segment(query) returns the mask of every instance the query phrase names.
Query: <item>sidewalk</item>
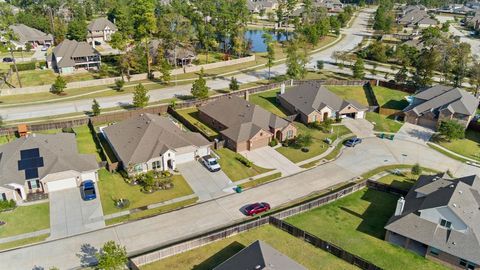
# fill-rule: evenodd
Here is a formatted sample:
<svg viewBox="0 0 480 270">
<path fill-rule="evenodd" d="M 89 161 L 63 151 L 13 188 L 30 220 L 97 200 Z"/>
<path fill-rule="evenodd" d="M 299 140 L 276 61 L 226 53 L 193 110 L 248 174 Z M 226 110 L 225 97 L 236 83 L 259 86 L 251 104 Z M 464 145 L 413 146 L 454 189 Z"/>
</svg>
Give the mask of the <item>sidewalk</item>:
<svg viewBox="0 0 480 270">
<path fill-rule="evenodd" d="M 355 135 L 352 133 L 348 133 L 350 134 L 346 134 L 336 139 L 326 151 L 320 155 L 305 160 L 297 163 L 295 163 L 299 166 L 301 166 L 315 161 L 320 160 L 331 153 L 331 152 L 335 150 L 335 149 L 338 144 L 343 142 L 343 140 L 349 137 Z"/>
<path fill-rule="evenodd" d="M 278 170 L 274 170 L 261 174 L 252 177 L 246 178 L 238 181 L 232 182 L 237 186 L 245 183 L 248 182 L 258 179 L 275 174 L 279 172 Z M 282 177 L 289 176 L 287 175 L 282 175 Z"/>
</svg>

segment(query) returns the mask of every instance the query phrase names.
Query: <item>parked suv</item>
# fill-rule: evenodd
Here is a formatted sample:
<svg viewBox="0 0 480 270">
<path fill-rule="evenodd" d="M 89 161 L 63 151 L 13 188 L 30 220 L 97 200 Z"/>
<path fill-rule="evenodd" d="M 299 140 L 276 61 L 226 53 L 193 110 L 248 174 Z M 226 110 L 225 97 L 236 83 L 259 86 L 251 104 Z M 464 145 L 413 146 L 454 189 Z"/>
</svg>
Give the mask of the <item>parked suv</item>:
<svg viewBox="0 0 480 270">
<path fill-rule="evenodd" d="M 211 156 L 212 155 L 207 155 L 202 158 L 202 161 L 205 166 L 209 171 L 214 172 L 220 171 L 221 168 L 216 158 Z"/>
<path fill-rule="evenodd" d="M 345 142 L 345 146 L 350 147 L 355 147 L 356 145 L 361 143 L 362 141 L 363 140 L 357 137 L 353 137 L 355 138 L 352 138 Z"/>
<path fill-rule="evenodd" d="M 82 196 L 85 201 L 92 200 L 96 198 L 96 194 L 94 182 L 91 180 L 87 180 L 82 183 L 80 188 L 81 190 Z"/>
</svg>

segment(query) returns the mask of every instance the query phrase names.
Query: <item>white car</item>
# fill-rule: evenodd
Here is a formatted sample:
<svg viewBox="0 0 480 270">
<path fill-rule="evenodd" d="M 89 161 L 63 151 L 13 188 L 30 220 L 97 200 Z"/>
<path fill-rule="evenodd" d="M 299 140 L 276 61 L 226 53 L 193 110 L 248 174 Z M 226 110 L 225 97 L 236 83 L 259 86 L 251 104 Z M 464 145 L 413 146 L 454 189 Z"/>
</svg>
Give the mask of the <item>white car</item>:
<svg viewBox="0 0 480 270">
<path fill-rule="evenodd" d="M 203 163 L 208 170 L 212 172 L 215 172 L 220 171 L 221 168 L 216 158 L 212 157 L 211 155 L 207 155 L 202 158 Z"/>
</svg>

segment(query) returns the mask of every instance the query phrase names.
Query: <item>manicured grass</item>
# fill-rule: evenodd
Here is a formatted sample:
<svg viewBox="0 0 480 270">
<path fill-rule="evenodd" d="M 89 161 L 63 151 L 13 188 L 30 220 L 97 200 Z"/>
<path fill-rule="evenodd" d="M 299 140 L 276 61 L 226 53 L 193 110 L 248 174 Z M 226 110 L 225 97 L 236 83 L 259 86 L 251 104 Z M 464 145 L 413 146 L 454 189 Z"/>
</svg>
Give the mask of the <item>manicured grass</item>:
<svg viewBox="0 0 480 270">
<path fill-rule="evenodd" d="M 177 110 L 177 113 L 181 115 L 183 117 L 189 122 L 196 127 L 203 133 L 209 137 L 214 137 L 218 135 L 218 133 L 214 130 L 209 127 L 205 124 L 200 121 L 198 117 L 198 109 L 194 107 L 193 108 L 189 108 L 180 110 Z"/>
<path fill-rule="evenodd" d="M 336 94 L 340 97 L 347 100 L 353 100 L 363 105 L 368 106 L 372 103 L 368 100 L 364 89 L 363 86 L 326 86 L 330 91 Z"/>
<path fill-rule="evenodd" d="M 449 157 L 455 160 L 462 162 L 468 162 L 470 161 L 466 159 L 453 154 L 450 152 L 445 151 L 443 148 L 438 147 L 438 146 L 431 143 L 427 142 L 427 145 L 431 148 L 443 154 L 444 155 Z"/>
<path fill-rule="evenodd" d="M 109 214 L 125 210 L 127 209 L 118 209 L 114 205 L 114 199 L 118 199 L 122 198 L 130 200 L 130 205 L 128 209 L 133 209 L 151 204 L 169 200 L 188 195 L 193 194 L 193 191 L 185 180 L 181 175 L 176 175 L 172 176 L 173 180 L 174 188 L 167 190 L 163 190 L 157 191 L 151 194 L 146 194 L 140 191 L 141 187 L 137 185 L 132 186 L 126 183 L 121 175 L 117 173 L 109 173 L 106 169 L 101 169 L 99 172 L 99 180 L 98 184 L 101 196 L 101 200 L 104 214 Z"/>
<path fill-rule="evenodd" d="M 475 160 L 480 161 L 480 132 L 475 131 L 467 129 L 465 135 L 465 139 L 454 140 L 450 142 L 443 140 L 436 142 L 447 149 L 456 153 Z"/>
<path fill-rule="evenodd" d="M 58 74 L 54 73 L 53 70 L 47 69 L 43 70 L 33 70 L 23 71 L 19 72 L 21 82 L 23 87 L 31 86 L 50 85 L 54 83 Z M 97 78 L 96 74 L 89 72 L 79 72 L 81 73 L 76 73 L 62 76 L 67 82 L 82 81 L 95 79 Z M 11 78 L 11 82 L 13 85 L 18 87 L 19 85 L 16 75 L 14 74 Z"/>
<path fill-rule="evenodd" d="M 401 174 L 397 175 L 391 173 L 377 180 L 379 182 L 391 185 L 393 187 L 405 190 L 409 190 L 415 183 L 419 176 L 418 175 L 414 175 L 409 172 L 401 172 Z"/>
<path fill-rule="evenodd" d="M 199 200 L 197 197 L 182 201 L 151 209 L 136 212 L 131 214 L 106 220 L 105 222 L 107 226 L 123 222 L 131 221 L 157 215 L 167 212 L 182 208 L 195 203 Z"/>
<path fill-rule="evenodd" d="M 367 179 L 382 172 L 388 171 L 392 171 L 398 169 L 410 169 L 414 166 L 410 165 L 402 164 L 393 164 L 395 165 L 391 165 L 381 166 L 374 169 L 361 175 L 362 179 Z M 428 168 L 424 167 L 420 167 L 422 168 L 422 173 L 438 173 L 438 171 Z"/>
<path fill-rule="evenodd" d="M 345 142 L 354 137 L 356 136 L 352 135 L 344 139 L 339 143 L 336 145 L 334 150 L 324 157 L 325 159 L 330 160 L 331 160 L 337 157 L 339 154 L 341 150 L 344 145 Z"/>
<path fill-rule="evenodd" d="M 0 243 L 0 250 L 4 250 L 13 248 L 26 245 L 32 244 L 46 240 L 49 236 L 49 234 L 43 234 L 45 235 L 41 235 L 34 237 L 28 238 L 14 241 L 5 243 Z"/>
<path fill-rule="evenodd" d="M 281 117 L 286 117 L 287 115 L 285 111 L 277 102 L 276 96 L 281 92 L 277 89 L 274 90 L 265 92 L 257 94 L 254 94 L 250 95 L 249 100 L 250 102 L 259 106 Z"/>
<path fill-rule="evenodd" d="M 398 197 L 390 194 L 373 190 L 364 189 L 330 204 L 296 216 L 287 219 L 288 222 L 344 249 L 371 262 L 384 269 L 448 269 L 437 263 L 428 260 L 412 252 L 384 241 L 385 232 L 384 227 L 394 211 Z"/>
<path fill-rule="evenodd" d="M 374 92 L 380 107 L 384 107 L 384 108 L 401 110 L 408 106 L 408 101 L 404 97 L 409 95 L 408 93 L 396 90 L 383 87 L 373 87 Z"/>
<path fill-rule="evenodd" d="M 244 248 L 257 240 L 261 240 L 267 243 L 285 255 L 309 269 L 359 269 L 354 266 L 347 263 L 340 259 L 282 231 L 270 225 L 267 225 L 206 245 L 159 261 L 142 267 L 140 269 L 149 270 L 159 269 L 180 270 L 194 269 L 197 270 L 211 270 L 237 253 Z"/>
<path fill-rule="evenodd" d="M 248 188 L 252 188 L 259 185 L 269 182 L 281 177 L 282 176 L 281 172 L 277 172 L 279 173 L 274 173 L 274 174 L 263 177 L 253 180 L 252 180 L 241 185 L 241 187 L 246 189 Z"/>
<path fill-rule="evenodd" d="M 226 148 L 215 150 L 218 155 L 221 158 L 218 160 L 223 172 L 233 181 L 241 180 L 252 177 L 259 174 L 262 174 L 271 170 L 254 165 L 249 168 L 244 165 L 236 159 L 236 156 L 241 154 L 236 153 L 231 150 Z"/>
<path fill-rule="evenodd" d="M 43 203 L 26 206 L 19 206 L 11 212 L 0 212 L 0 220 L 7 223 L 4 225 L 0 226 L 0 238 L 22 234 L 40 230 L 47 229 L 50 227 L 49 209 L 49 202 Z"/>
<path fill-rule="evenodd" d="M 0 145 L 2 145 L 8 143 L 17 139 L 17 137 L 12 135 L 8 136 L 10 135 L 2 135 L 4 136 L 0 136 Z"/>
<path fill-rule="evenodd" d="M 377 113 L 371 112 L 367 112 L 366 115 L 366 119 L 371 122 L 374 123 L 374 131 L 381 132 L 395 133 L 399 131 L 403 124 L 403 123 L 393 120 L 384 115 L 381 115 Z"/>
<path fill-rule="evenodd" d="M 330 134 L 316 129 L 310 128 L 305 125 L 301 123 L 295 123 L 298 130 L 297 134 L 311 134 L 313 140 L 313 144 L 307 148 L 309 148 L 309 152 L 304 152 L 299 148 L 294 145 L 291 145 L 287 147 L 283 146 L 275 149 L 280 153 L 286 157 L 290 160 L 295 163 L 317 156 L 323 153 L 327 150 L 329 146 L 324 140 L 329 137 L 332 141 L 346 134 L 350 133 L 349 129 L 342 125 L 333 126 L 334 133 Z"/>
<path fill-rule="evenodd" d="M 34 55 L 34 51 L 27 52 L 27 51 L 22 52 L 18 51 L 14 51 L 16 52 L 13 52 L 14 56 L 17 60 L 17 63 L 20 64 L 24 62 L 18 62 L 19 59 L 24 58 L 28 58 Z M 0 59 L 2 59 L 5 57 L 11 57 L 11 53 L 9 52 L 0 52 Z"/>
<path fill-rule="evenodd" d="M 98 150 L 92 135 L 88 126 L 82 126 L 80 127 L 74 128 L 75 133 L 76 135 L 77 145 L 79 153 L 84 154 L 93 154 L 97 157 L 97 161 L 101 161 L 101 158 Z"/>
</svg>

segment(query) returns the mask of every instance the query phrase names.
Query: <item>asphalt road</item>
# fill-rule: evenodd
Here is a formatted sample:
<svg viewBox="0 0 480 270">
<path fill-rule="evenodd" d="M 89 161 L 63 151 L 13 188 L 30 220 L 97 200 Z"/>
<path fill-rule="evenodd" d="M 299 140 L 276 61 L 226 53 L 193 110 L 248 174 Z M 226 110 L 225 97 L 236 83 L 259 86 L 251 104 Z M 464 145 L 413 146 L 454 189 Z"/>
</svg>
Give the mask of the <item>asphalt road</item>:
<svg viewBox="0 0 480 270">
<path fill-rule="evenodd" d="M 81 99 L 83 100 L 59 102 L 45 103 L 34 105 L 13 106 L 9 107 L 0 105 L 0 114 L 4 120 L 9 121 L 75 113 L 81 113 L 91 111 L 92 99 Z M 334 51 L 348 51 L 354 49 L 362 40 L 367 35 L 369 35 L 367 24 L 368 20 L 372 15 L 374 11 L 373 9 L 367 9 L 361 11 L 351 25 L 351 27 L 343 30 L 344 38 L 333 46 L 317 53 L 311 55 L 308 67 L 315 67 L 317 60 L 323 60 L 326 62 L 333 62 L 332 55 Z M 149 92 L 151 102 L 168 99 L 180 95 L 190 95 L 191 83 L 159 90 L 154 90 Z M 96 98 L 102 109 L 128 105 L 132 103 L 132 94 L 125 94 L 111 97 Z M 252 71 L 234 75 L 240 83 L 247 83 L 268 79 L 268 71 L 266 68 L 255 71 Z M 229 83 L 232 76 L 227 76 L 208 80 L 207 84 L 211 89 L 215 90 L 228 88 Z M 280 64 L 271 69 L 272 75 L 280 75 L 285 74 L 287 69 L 285 64 Z M 327 64 L 326 69 L 335 67 Z"/>
<path fill-rule="evenodd" d="M 315 191 L 324 189 L 336 184 L 348 181 L 379 166 L 399 163 L 412 164 L 418 162 L 423 166 L 432 168 L 442 171 L 449 169 L 457 176 L 461 176 L 480 173 L 480 168 L 466 165 L 442 155 L 422 144 L 399 140 L 392 141 L 375 138 L 366 138 L 362 144 L 345 150 L 338 160 L 282 179 L 263 186 L 248 190 L 240 194 L 236 194 L 210 201 L 177 211 L 147 219 L 107 228 L 80 235 L 0 253 L 0 269 L 16 269 L 20 270 L 38 267 L 48 268 L 54 266 L 64 269 L 71 269 L 93 260 L 91 254 L 109 240 L 113 240 L 125 246 L 130 254 L 148 250 L 157 247 L 188 237 L 236 222 L 244 218 L 239 209 L 250 203 L 258 201 L 267 201 L 274 207 L 278 206 L 308 195 Z"/>
</svg>

